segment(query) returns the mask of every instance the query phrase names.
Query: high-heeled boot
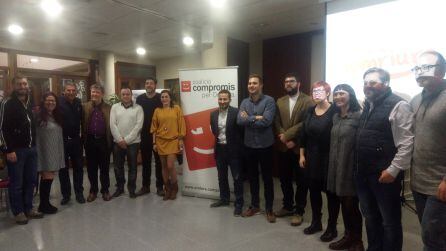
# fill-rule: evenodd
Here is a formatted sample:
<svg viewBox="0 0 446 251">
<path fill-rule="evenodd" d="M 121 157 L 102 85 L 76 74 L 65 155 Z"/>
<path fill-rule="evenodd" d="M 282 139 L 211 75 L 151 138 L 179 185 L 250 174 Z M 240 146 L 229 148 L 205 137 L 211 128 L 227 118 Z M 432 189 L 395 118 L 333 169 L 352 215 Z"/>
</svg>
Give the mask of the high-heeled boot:
<svg viewBox="0 0 446 251">
<path fill-rule="evenodd" d="M 168 180 L 164 182 L 164 193 L 163 200 L 169 200 L 169 199 L 171 195 L 171 187 L 170 180 Z"/>
<path fill-rule="evenodd" d="M 178 192 L 178 182 L 174 182 L 176 183 L 172 183 L 171 186 L 172 190 L 170 195 L 170 199 L 173 200 L 177 199 L 176 198 L 176 196 Z"/>
<path fill-rule="evenodd" d="M 56 213 L 58 209 L 52 205 L 51 205 L 49 200 L 51 188 L 53 180 L 47 179 L 42 179 L 40 183 L 40 189 L 39 193 L 40 197 L 40 202 L 38 210 L 39 211 L 45 214 L 52 214 Z"/>
</svg>

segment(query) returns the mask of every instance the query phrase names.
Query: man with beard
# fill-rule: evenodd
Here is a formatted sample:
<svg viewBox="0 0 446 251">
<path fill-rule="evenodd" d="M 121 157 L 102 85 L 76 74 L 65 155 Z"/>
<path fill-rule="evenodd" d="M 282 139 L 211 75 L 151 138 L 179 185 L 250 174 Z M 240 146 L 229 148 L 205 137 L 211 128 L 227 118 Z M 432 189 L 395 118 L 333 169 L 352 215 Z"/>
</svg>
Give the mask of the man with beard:
<svg viewBox="0 0 446 251">
<path fill-rule="evenodd" d="M 157 79 L 151 77 L 146 80 L 145 85 L 146 93 L 138 96 L 135 102 L 142 107 L 144 112 L 144 117 L 143 126 L 141 132 L 141 140 L 140 147 L 143 167 L 142 174 L 142 187 L 135 195 L 140 196 L 150 192 L 151 174 L 152 152 L 155 159 L 155 171 L 156 181 L 157 195 L 164 196 L 164 192 L 160 158 L 157 152 L 153 151 L 153 140 L 152 135 L 150 132 L 150 128 L 152 121 L 153 114 L 155 109 L 162 106 L 160 94 L 156 92 Z"/>
<path fill-rule="evenodd" d="M 73 182 L 76 200 L 77 202 L 81 204 L 85 203 L 85 199 L 83 193 L 83 160 L 80 133 L 82 114 L 82 105 L 80 99 L 76 97 L 77 93 L 76 87 L 74 83 L 65 84 L 63 95 L 59 99 L 60 108 L 64 123 L 63 124 L 63 135 L 65 151 L 65 168 L 59 169 L 59 176 L 61 191 L 63 198 L 60 205 L 65 205 L 70 201 L 71 193 L 71 185 L 69 173 L 70 159 L 72 164 L 73 174 Z"/>
<path fill-rule="evenodd" d="M 16 76 L 13 80 L 13 92 L 10 98 L 3 100 L 1 107 L 1 134 L 2 150 L 6 155 L 6 164 L 8 168 L 9 182 L 9 197 L 11 205 L 11 209 L 17 224 L 28 224 L 28 219 L 41 218 L 44 215 L 33 208 L 33 194 L 37 179 L 37 157 L 35 137 L 36 127 L 34 118 L 32 112 L 32 106 L 30 100 L 30 92 L 27 78 L 23 76 Z"/>
<path fill-rule="evenodd" d="M 362 212 L 365 219 L 368 241 L 368 250 L 397 251 L 402 249 L 403 236 L 402 232 L 400 194 L 401 190 L 401 182 L 403 178 L 403 170 L 409 169 L 413 146 L 413 115 L 409 104 L 401 98 L 393 93 L 389 86 L 390 76 L 388 72 L 379 68 L 370 68 L 363 74 L 364 84 L 364 92 L 366 99 L 363 113 L 360 118 L 356 141 L 356 159 L 355 182 Z"/>
<path fill-rule="evenodd" d="M 214 149 L 217 168 L 220 193 L 220 200 L 212 204 L 211 207 L 217 207 L 229 205 L 230 193 L 228 181 L 228 165 L 230 166 L 231 172 L 234 182 L 234 192 L 236 199 L 234 205 L 234 216 L 241 216 L 243 204 L 243 181 L 241 177 L 241 162 L 240 158 L 241 144 L 241 138 L 242 134 L 241 129 L 237 124 L 237 119 L 238 109 L 230 106 L 231 98 L 231 93 L 227 90 L 221 90 L 218 94 L 218 101 L 219 109 L 211 113 L 210 118 L 211 130 L 215 137 L 215 147 Z"/>
<path fill-rule="evenodd" d="M 251 199 L 251 206 L 243 213 L 242 217 L 250 217 L 260 212 L 259 203 L 259 165 L 261 170 L 264 186 L 265 208 L 267 221 L 271 223 L 276 222 L 276 218 L 273 212 L 274 190 L 272 175 L 273 160 L 272 158 L 274 138 L 273 128 L 273 122 L 276 108 L 274 100 L 272 97 L 263 94 L 263 83 L 261 77 L 256 74 L 249 75 L 248 89 L 249 97 L 244 99 L 241 103 L 237 119 L 237 123 L 244 127 L 244 142 L 248 167 L 248 172 L 250 185 Z"/>
<path fill-rule="evenodd" d="M 276 134 L 279 140 L 279 169 L 281 186 L 283 194 L 283 208 L 275 213 L 277 217 L 293 216 L 291 219 L 291 226 L 297 226 L 301 224 L 306 204 L 307 190 L 306 178 L 304 174 L 306 169 L 299 168 L 297 154 L 299 154 L 299 146 L 292 140 L 299 134 L 305 114 L 309 107 L 313 104 L 311 98 L 305 94 L 300 92 L 300 88 L 301 82 L 297 75 L 293 73 L 289 73 L 285 75 L 284 88 L 287 94 L 277 100 L 276 104 L 277 108 L 275 119 L 275 124 Z M 295 181 L 297 186 L 295 193 L 292 182 Z"/>
<path fill-rule="evenodd" d="M 422 232 L 422 237 L 426 251 L 437 250 L 446 250 L 446 139 L 446 83 L 444 79 L 446 68 L 446 63 L 444 58 L 440 53 L 433 51 L 428 51 L 423 53 L 418 57 L 417 64 L 412 70 L 415 74 L 416 80 L 423 89 L 422 93 L 415 96 L 411 102 L 412 109 L 415 113 L 414 136 L 414 149 L 412 162 L 411 185 L 417 210 L 418 217 L 421 224 Z"/>
</svg>

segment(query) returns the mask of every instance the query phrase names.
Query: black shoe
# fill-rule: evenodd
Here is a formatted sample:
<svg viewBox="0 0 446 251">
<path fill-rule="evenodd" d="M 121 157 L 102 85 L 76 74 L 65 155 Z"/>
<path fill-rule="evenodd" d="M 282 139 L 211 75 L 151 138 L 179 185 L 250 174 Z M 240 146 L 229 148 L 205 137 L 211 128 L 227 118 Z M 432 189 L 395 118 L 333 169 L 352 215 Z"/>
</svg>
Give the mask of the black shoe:
<svg viewBox="0 0 446 251">
<path fill-rule="evenodd" d="M 234 213 L 234 217 L 241 217 L 242 215 L 242 208 L 235 208 Z"/>
<path fill-rule="evenodd" d="M 125 192 L 121 189 L 117 189 L 113 194 L 112 197 L 118 197 L 124 193 Z"/>
<path fill-rule="evenodd" d="M 86 202 L 84 197 L 83 194 L 77 194 L 76 197 L 76 201 L 80 204 L 84 204 Z"/>
<path fill-rule="evenodd" d="M 321 235 L 320 240 L 324 242 L 330 242 L 336 238 L 338 234 L 337 235 L 337 230 L 332 228 L 327 228 L 323 235 Z"/>
<path fill-rule="evenodd" d="M 157 188 L 157 190 L 156 194 L 161 197 L 163 197 L 165 194 L 164 190 L 161 186 L 161 188 Z"/>
<path fill-rule="evenodd" d="M 57 208 L 53 206 L 49 203 L 45 204 L 42 204 L 44 205 L 40 204 L 38 210 L 38 211 L 45 214 L 55 214 L 58 210 Z"/>
<path fill-rule="evenodd" d="M 227 201 L 220 200 L 216 202 L 215 202 L 210 205 L 211 208 L 226 206 L 230 205 L 229 204 L 229 202 Z"/>
<path fill-rule="evenodd" d="M 322 231 L 322 226 L 321 222 L 312 222 L 310 226 L 304 229 L 304 234 L 309 235 L 314 234 L 314 233 Z"/>
<path fill-rule="evenodd" d="M 129 192 L 129 197 L 133 199 L 137 197 L 136 193 L 133 191 L 134 192 Z"/>
<path fill-rule="evenodd" d="M 69 203 L 70 199 L 70 197 L 63 197 L 63 198 L 60 203 L 61 205 L 65 205 Z"/>
</svg>

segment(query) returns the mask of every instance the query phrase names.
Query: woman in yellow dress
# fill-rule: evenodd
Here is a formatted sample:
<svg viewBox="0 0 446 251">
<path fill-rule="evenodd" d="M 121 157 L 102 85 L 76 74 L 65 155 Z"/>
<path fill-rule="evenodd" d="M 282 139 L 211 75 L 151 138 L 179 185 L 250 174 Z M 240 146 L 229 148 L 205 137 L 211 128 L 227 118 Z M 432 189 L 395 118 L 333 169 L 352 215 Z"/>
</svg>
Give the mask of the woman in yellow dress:
<svg viewBox="0 0 446 251">
<path fill-rule="evenodd" d="M 177 105 L 174 105 L 171 98 L 171 92 L 167 90 L 163 90 L 161 93 L 161 101 L 163 105 L 162 108 L 155 108 L 150 131 L 153 135 L 153 142 L 154 150 L 157 151 L 160 157 L 162 166 L 162 171 L 165 193 L 163 200 L 167 200 L 169 199 L 174 200 L 178 191 L 177 173 L 174 165 L 177 153 L 183 150 L 183 139 L 186 134 L 186 127 L 185 122 L 181 108 Z"/>
</svg>

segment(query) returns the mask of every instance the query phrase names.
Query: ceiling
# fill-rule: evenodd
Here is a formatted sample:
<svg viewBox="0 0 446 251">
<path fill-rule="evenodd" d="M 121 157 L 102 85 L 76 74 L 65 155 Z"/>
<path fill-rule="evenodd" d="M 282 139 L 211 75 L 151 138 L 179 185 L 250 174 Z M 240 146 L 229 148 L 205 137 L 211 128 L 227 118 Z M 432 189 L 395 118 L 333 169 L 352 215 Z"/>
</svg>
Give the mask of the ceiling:
<svg viewBox="0 0 446 251">
<path fill-rule="evenodd" d="M 59 17 L 51 19 L 40 9 L 40 0 L 22 0 L 18 1 L 0 0 L 0 48 L 2 41 L 20 43 L 20 40 L 34 41 L 47 44 L 98 51 L 110 51 L 123 56 L 134 56 L 136 47 L 141 46 L 146 48 L 148 58 L 157 59 L 176 56 L 192 51 L 201 50 L 201 32 L 204 27 L 212 26 L 226 30 L 228 36 L 248 42 L 309 31 L 323 29 L 325 25 L 325 8 L 324 1 L 312 0 L 227 0 L 227 6 L 223 9 L 215 9 L 210 5 L 208 0 L 59 0 L 65 9 Z M 26 30 L 19 38 L 13 38 L 7 31 L 7 26 L 12 23 L 18 23 Z M 181 41 L 183 35 L 190 35 L 197 41 L 192 49 L 185 49 Z"/>
</svg>

